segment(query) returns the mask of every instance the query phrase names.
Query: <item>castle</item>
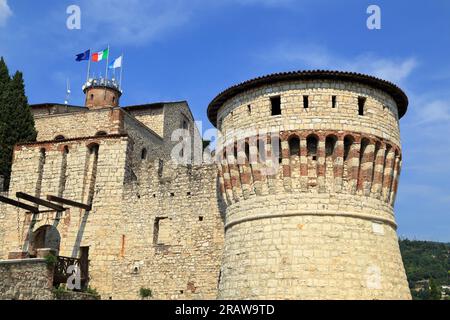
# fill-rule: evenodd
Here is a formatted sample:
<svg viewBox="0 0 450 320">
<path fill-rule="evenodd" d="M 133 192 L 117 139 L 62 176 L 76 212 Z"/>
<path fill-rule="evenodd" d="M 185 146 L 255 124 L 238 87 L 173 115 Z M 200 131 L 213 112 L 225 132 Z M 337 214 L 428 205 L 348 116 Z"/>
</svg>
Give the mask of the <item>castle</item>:
<svg viewBox="0 0 450 320">
<path fill-rule="evenodd" d="M 83 281 L 96 289 L 104 299 L 137 299 L 141 288 L 150 288 L 157 299 L 411 299 L 398 245 L 393 209 L 401 166 L 399 120 L 406 112 L 408 100 L 403 91 L 393 84 L 370 76 L 354 73 L 327 71 L 304 71 L 273 74 L 247 81 L 227 89 L 216 97 L 208 107 L 208 117 L 220 132 L 214 156 L 217 161 L 198 163 L 179 163 L 173 160 L 173 149 L 181 144 L 173 139 L 173 132 L 180 129 L 188 133 L 190 147 L 181 147 L 177 154 L 202 154 L 201 136 L 186 101 L 120 107 L 121 90 L 113 80 L 90 79 L 83 88 L 87 98 L 84 107 L 50 103 L 31 106 L 38 135 L 36 142 L 17 145 L 14 150 L 11 185 L 0 210 L 0 259 L 19 261 L 37 257 L 42 250 L 51 249 L 64 261 L 84 258 L 89 260 L 89 277 Z"/>
</svg>

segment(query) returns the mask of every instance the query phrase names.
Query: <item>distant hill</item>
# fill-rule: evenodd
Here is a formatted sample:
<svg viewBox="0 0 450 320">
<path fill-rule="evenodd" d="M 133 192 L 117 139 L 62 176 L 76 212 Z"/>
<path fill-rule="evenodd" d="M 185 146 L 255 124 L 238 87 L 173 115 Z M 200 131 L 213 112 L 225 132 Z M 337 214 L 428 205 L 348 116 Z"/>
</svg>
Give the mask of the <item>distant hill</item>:
<svg viewBox="0 0 450 320">
<path fill-rule="evenodd" d="M 450 299 L 450 243 L 443 243 L 424 241 L 414 241 L 402 238 L 399 242 L 403 260 L 407 275 L 409 284 L 413 298 L 419 300 L 423 300 Z"/>
</svg>

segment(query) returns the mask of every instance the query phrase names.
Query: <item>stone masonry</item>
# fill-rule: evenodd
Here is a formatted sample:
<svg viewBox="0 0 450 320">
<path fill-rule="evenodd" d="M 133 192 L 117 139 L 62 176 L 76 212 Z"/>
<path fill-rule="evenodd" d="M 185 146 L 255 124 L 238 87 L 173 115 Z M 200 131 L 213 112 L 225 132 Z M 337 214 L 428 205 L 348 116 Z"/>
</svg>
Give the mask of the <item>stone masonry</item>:
<svg viewBox="0 0 450 320">
<path fill-rule="evenodd" d="M 83 252 L 89 252 L 89 285 L 97 290 L 103 299 L 138 299 L 140 288 L 149 288 L 156 299 L 411 299 L 397 241 L 394 207 L 402 159 L 400 143 L 399 120 L 406 111 L 407 99 L 403 92 L 393 84 L 365 75 L 339 72 L 313 71 L 269 75 L 242 83 L 223 92 L 214 99 L 208 109 L 209 120 L 218 128 L 220 137 L 216 147 L 216 163 L 201 162 L 182 164 L 175 162 L 171 154 L 180 141 L 171 139 L 178 128 L 188 132 L 192 148 L 182 148 L 181 153 L 202 154 L 201 137 L 187 102 L 157 103 L 120 107 L 120 90 L 108 83 L 106 88 L 88 84 L 84 88 L 87 103 L 84 107 L 53 104 L 32 105 L 38 135 L 37 142 L 17 145 L 14 151 L 11 186 L 4 195 L 15 200 L 16 192 L 23 192 L 42 199 L 52 195 L 91 205 L 91 211 L 68 206 L 64 212 L 56 212 L 40 205 L 40 214 L 33 214 L 9 205 L 0 204 L 0 260 L 15 256 L 31 258 L 40 247 L 57 250 L 59 256 L 77 258 Z"/>
<path fill-rule="evenodd" d="M 397 189 L 401 164 L 400 138 L 398 119 L 406 111 L 407 99 L 400 89 L 385 81 L 357 74 L 321 71 L 272 75 L 252 80 L 231 88 L 219 95 L 209 106 L 209 118 L 222 132 L 219 172 L 222 196 L 227 203 L 225 229 L 225 245 L 218 298 L 233 299 L 411 299 L 398 244 L 393 208 Z M 275 164 L 279 166 L 270 174 L 264 175 L 260 172 Z"/>
</svg>

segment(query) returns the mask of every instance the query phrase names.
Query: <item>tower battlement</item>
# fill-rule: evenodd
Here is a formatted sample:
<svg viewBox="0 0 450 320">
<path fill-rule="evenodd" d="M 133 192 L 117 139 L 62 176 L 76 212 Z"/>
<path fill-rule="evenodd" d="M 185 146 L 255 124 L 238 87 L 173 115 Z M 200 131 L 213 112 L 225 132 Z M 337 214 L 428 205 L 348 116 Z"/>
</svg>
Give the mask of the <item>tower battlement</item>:
<svg viewBox="0 0 450 320">
<path fill-rule="evenodd" d="M 393 208 L 398 184 L 402 158 L 400 144 L 399 119 L 406 111 L 408 101 L 405 94 L 393 84 L 376 78 L 359 74 L 324 71 L 311 71 L 271 75 L 244 82 L 221 93 L 209 106 L 208 116 L 221 132 L 219 148 L 219 176 L 221 196 L 227 204 L 225 230 L 225 249 L 219 291 L 219 298 L 246 299 L 370 299 L 411 298 L 398 246 Z"/>
<path fill-rule="evenodd" d="M 115 107 L 119 106 L 119 100 L 122 94 L 122 91 L 119 84 L 115 79 L 97 78 L 91 78 L 83 85 L 82 89 L 86 96 L 85 102 L 85 106 L 91 109 L 99 109 L 104 108 Z"/>
</svg>

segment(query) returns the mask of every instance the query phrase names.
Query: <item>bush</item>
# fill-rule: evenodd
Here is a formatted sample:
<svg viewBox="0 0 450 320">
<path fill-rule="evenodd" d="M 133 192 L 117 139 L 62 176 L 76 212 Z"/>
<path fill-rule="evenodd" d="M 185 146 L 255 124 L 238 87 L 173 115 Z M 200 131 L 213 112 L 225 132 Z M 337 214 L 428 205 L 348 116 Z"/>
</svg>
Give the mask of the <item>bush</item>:
<svg viewBox="0 0 450 320">
<path fill-rule="evenodd" d="M 67 291 L 64 286 L 60 285 L 58 288 L 54 288 L 53 291 L 53 293 L 56 299 L 58 300 L 62 299 L 63 296 Z"/>
<path fill-rule="evenodd" d="M 90 294 L 98 298 L 100 298 L 100 294 L 98 293 L 96 289 L 89 286 L 86 290 L 86 293 Z"/>
<path fill-rule="evenodd" d="M 55 255 L 49 254 L 44 257 L 44 258 L 47 265 L 47 267 L 51 268 L 55 266 L 57 262 L 57 257 Z"/>
<path fill-rule="evenodd" d="M 141 288 L 139 292 L 140 295 L 142 299 L 152 297 L 152 290 L 147 288 Z"/>
</svg>

